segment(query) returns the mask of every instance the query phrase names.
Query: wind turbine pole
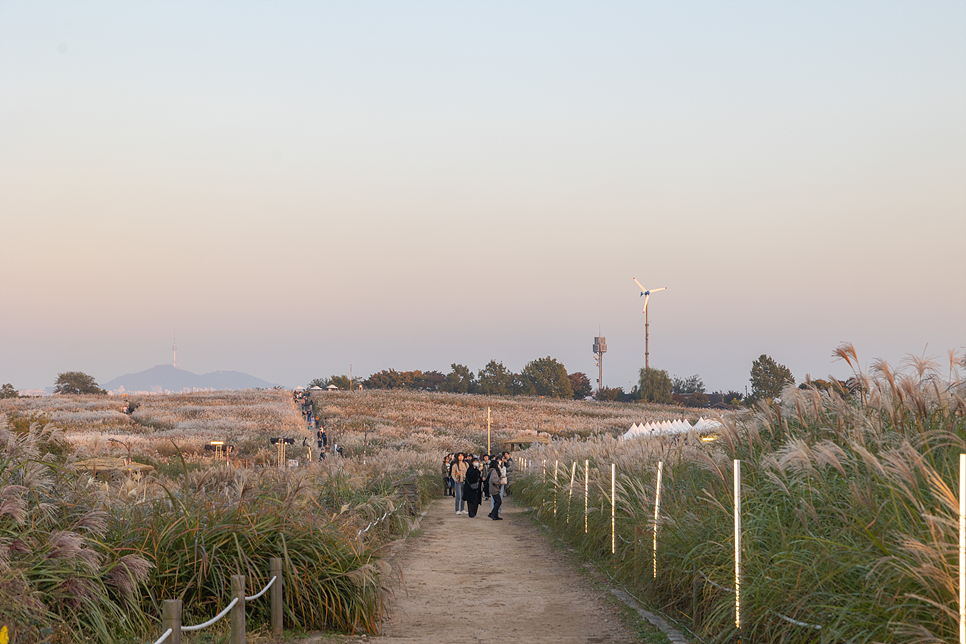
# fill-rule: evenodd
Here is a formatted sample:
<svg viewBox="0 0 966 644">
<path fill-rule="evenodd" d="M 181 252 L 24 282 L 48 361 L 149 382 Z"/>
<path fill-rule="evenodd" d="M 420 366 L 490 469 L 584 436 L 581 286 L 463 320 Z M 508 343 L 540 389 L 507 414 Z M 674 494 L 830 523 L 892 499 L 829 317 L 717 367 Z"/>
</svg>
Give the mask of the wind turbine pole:
<svg viewBox="0 0 966 644">
<path fill-rule="evenodd" d="M 655 289 L 646 289 L 634 278 L 632 278 L 641 290 L 641 295 L 644 296 L 644 307 L 643 311 L 645 315 L 645 369 L 649 369 L 649 314 L 648 305 L 650 294 L 668 289 L 667 287 L 663 287 Z"/>
</svg>

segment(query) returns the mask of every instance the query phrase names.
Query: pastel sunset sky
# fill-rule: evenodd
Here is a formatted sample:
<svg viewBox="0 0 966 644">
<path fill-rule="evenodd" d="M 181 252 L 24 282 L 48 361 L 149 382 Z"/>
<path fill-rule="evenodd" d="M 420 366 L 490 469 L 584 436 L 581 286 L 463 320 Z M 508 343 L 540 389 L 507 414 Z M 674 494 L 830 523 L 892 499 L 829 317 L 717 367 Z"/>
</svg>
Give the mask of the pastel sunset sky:
<svg viewBox="0 0 966 644">
<path fill-rule="evenodd" d="M 386 368 L 448 371 L 454 361 L 478 370 L 493 358 L 514 370 L 547 354 L 596 380 L 591 344 L 599 329 L 608 341 L 603 384 L 626 388 L 644 362 L 644 318 L 635 277 L 649 287 L 669 287 L 651 298 L 650 365 L 680 376 L 701 374 L 709 390 L 745 390 L 752 361 L 764 352 L 789 367 L 797 378 L 850 375 L 830 354 L 841 341 L 853 341 L 863 361 L 901 362 L 907 354 L 944 356 L 966 342 L 966 2 L 916 2 L 34 2 L 1 0 L 0 13 L 0 381 L 21 388 L 50 387 L 59 371 L 83 370 L 101 381 L 170 361 L 175 329 L 181 366 L 191 371 L 238 370 L 291 387 L 331 373 L 365 375 Z"/>
</svg>

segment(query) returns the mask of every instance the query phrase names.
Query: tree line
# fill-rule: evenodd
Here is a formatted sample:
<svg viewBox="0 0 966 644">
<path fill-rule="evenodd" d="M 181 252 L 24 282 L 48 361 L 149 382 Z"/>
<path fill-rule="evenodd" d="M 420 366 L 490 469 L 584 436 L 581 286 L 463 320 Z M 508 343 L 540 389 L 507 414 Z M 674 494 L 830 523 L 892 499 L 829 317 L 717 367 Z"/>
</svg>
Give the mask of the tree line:
<svg viewBox="0 0 966 644">
<path fill-rule="evenodd" d="M 345 390 L 360 384 L 367 389 L 396 389 L 490 395 L 528 395 L 581 400 L 591 396 L 600 401 L 636 401 L 702 407 L 726 405 L 732 407 L 780 397 L 783 387 L 795 384 L 795 379 L 788 368 L 764 354 L 753 362 L 750 374 L 751 391 L 749 396 L 735 390 L 708 392 L 699 374 L 684 377 L 670 376 L 667 371 L 653 368 L 640 368 L 638 383 L 627 392 L 621 387 L 604 387 L 595 393 L 587 375 L 582 372 L 568 373 L 562 363 L 549 356 L 531 361 L 517 374 L 494 359 L 475 373 L 465 365 L 454 363 L 447 375 L 437 371 L 401 371 L 386 369 L 354 382 L 344 375 L 316 378 L 308 384 L 324 388 L 332 385 Z M 849 392 L 847 382 L 808 379 L 801 387 L 811 386 L 843 392 Z"/>
<path fill-rule="evenodd" d="M 494 359 L 475 373 L 465 365 L 454 363 L 447 375 L 437 371 L 398 371 L 394 369 L 381 370 L 362 380 L 360 384 L 367 389 L 405 389 L 435 392 L 493 395 L 523 395 L 582 400 L 592 395 L 599 401 L 638 401 L 699 407 L 722 404 L 732 406 L 779 398 L 784 387 L 796 384 L 790 370 L 763 353 L 752 365 L 750 375 L 751 391 L 748 397 L 737 391 L 707 393 L 702 378 L 697 374 L 683 378 L 669 375 L 667 371 L 653 368 L 640 368 L 638 383 L 627 393 L 620 387 L 605 387 L 595 393 L 587 375 L 582 372 L 568 373 L 563 364 L 549 356 L 529 361 L 519 373 L 515 373 Z M 93 377 L 85 373 L 73 371 L 58 374 L 54 394 L 106 394 Z M 806 378 L 799 388 L 813 388 L 835 392 L 847 398 L 860 384 L 853 381 L 826 380 Z M 333 385 L 346 391 L 356 384 L 346 375 L 334 375 L 327 378 L 316 378 L 309 383 L 309 387 L 326 387 Z M 8 383 L 0 386 L 0 398 L 15 398 L 20 394 Z"/>
<path fill-rule="evenodd" d="M 594 391 L 589 379 L 584 372 L 568 373 L 563 364 L 550 356 L 529 361 L 518 374 L 508 369 L 499 361 L 491 360 L 486 366 L 475 373 L 465 365 L 453 363 L 450 372 L 446 374 L 436 371 L 400 371 L 389 369 L 372 374 L 360 383 L 367 389 L 405 389 L 435 392 L 494 395 L 527 395 L 569 399 L 584 399 Z M 334 385 L 342 389 L 349 389 L 352 383 L 346 375 L 315 379 L 308 385 L 324 387 Z"/>
</svg>

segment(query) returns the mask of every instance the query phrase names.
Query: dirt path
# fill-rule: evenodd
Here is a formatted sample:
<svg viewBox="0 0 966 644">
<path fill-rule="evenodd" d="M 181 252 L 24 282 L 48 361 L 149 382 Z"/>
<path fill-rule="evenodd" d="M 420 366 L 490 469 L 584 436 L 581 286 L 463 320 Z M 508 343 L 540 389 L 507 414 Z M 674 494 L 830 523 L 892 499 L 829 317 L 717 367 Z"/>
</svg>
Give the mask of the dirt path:
<svg viewBox="0 0 966 644">
<path fill-rule="evenodd" d="M 403 584 L 396 592 L 392 615 L 377 640 L 380 644 L 400 644 L 480 641 L 511 643 L 635 643 L 641 641 L 628 631 L 614 611 L 573 568 L 567 558 L 552 548 L 547 537 L 508 499 L 504 506 L 504 521 L 493 521 L 486 517 L 490 504 L 485 502 L 477 519 L 456 514 L 451 498 L 435 501 L 421 521 L 421 534 L 407 542 L 394 559 L 402 570 Z"/>
</svg>

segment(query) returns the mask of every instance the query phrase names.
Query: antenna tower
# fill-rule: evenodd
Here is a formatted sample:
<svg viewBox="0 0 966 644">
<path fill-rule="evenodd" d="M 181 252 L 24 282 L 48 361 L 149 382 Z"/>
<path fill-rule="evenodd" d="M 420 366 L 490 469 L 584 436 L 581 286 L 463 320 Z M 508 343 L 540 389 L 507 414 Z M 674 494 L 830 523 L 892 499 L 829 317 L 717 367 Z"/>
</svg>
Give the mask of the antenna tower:
<svg viewBox="0 0 966 644">
<path fill-rule="evenodd" d="M 603 353 L 607 352 L 606 338 L 602 336 L 597 336 L 594 341 L 593 348 L 596 363 L 599 369 L 598 386 L 598 394 L 601 393 L 603 386 L 603 369 L 602 365 L 603 359 Z"/>
</svg>

